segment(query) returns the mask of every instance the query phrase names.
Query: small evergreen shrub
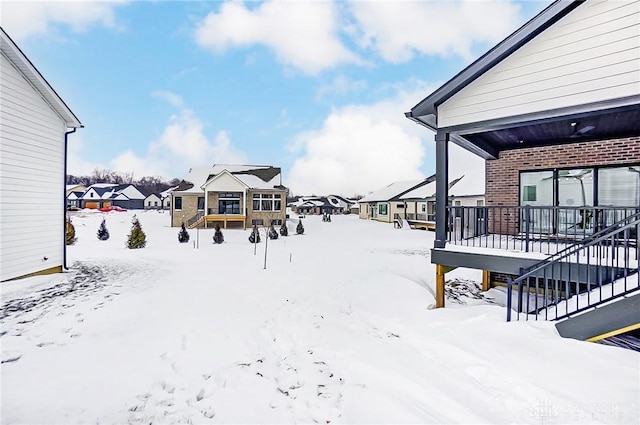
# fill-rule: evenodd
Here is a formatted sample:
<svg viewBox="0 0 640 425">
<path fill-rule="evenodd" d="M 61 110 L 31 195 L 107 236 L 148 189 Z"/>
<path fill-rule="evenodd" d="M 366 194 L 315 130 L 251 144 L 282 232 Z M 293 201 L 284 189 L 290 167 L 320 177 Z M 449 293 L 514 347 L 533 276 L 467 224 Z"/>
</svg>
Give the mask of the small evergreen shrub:
<svg viewBox="0 0 640 425">
<path fill-rule="evenodd" d="M 222 232 L 221 231 L 219 224 L 216 224 L 215 231 L 213 238 L 213 242 L 216 244 L 220 244 L 224 242 L 224 237 Z"/>
<path fill-rule="evenodd" d="M 296 228 L 296 234 L 300 234 L 300 235 L 304 233 L 304 228 L 301 220 L 299 218 L 299 221 Z"/>
<path fill-rule="evenodd" d="M 66 245 L 73 245 L 77 240 L 75 232 L 75 228 L 72 223 L 70 219 L 68 218 L 66 222 Z"/>
<path fill-rule="evenodd" d="M 273 240 L 278 239 L 278 233 L 275 229 L 273 223 L 270 228 L 268 233 L 268 237 Z"/>
<path fill-rule="evenodd" d="M 132 226 L 130 234 L 128 235 L 128 239 L 126 245 L 127 248 L 132 249 L 144 248 L 146 245 L 146 236 L 141 226 L 139 221 L 134 214 L 132 221 Z"/>
<path fill-rule="evenodd" d="M 283 223 L 280 229 L 280 235 L 283 236 L 288 236 L 288 229 L 286 223 L 287 222 L 283 222 Z"/>
<path fill-rule="evenodd" d="M 103 219 L 99 228 L 97 232 L 97 238 L 102 241 L 105 241 L 109 239 L 110 235 L 108 230 L 106 226 L 106 221 L 107 220 Z"/>
<path fill-rule="evenodd" d="M 254 225 L 254 226 L 251 233 L 249 237 L 249 241 L 252 243 L 260 243 L 260 235 L 258 229 L 256 225 Z"/>
<path fill-rule="evenodd" d="M 181 226 L 181 230 L 179 232 L 178 237 L 178 241 L 181 243 L 185 243 L 189 242 L 190 236 L 187 230 L 186 230 L 184 222 L 183 222 Z"/>
</svg>

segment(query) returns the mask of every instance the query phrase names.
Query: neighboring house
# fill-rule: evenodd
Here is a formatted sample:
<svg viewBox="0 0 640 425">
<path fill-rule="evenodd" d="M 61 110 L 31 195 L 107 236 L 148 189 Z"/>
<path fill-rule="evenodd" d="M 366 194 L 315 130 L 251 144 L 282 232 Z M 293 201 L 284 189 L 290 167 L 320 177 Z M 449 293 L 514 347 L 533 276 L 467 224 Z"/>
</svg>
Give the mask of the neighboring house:
<svg viewBox="0 0 640 425">
<path fill-rule="evenodd" d="M 145 198 L 144 203 L 144 209 L 163 209 L 163 202 L 161 195 L 156 193 L 152 193 Z"/>
<path fill-rule="evenodd" d="M 430 257 L 437 270 L 436 306 L 444 306 L 444 273 L 458 266 L 485 270 L 483 285 L 485 289 L 495 282 L 513 282 L 521 297 L 528 296 L 522 285 L 534 285 L 531 290 L 548 291 L 553 270 L 561 260 L 565 271 L 574 267 L 573 276 L 598 276 L 598 282 L 588 281 L 589 285 L 600 287 L 613 279 L 611 270 L 624 270 L 626 276 L 637 272 L 637 223 L 632 221 L 640 205 L 640 21 L 638 17 L 640 1 L 557 1 L 411 109 L 406 117 L 436 132 L 436 240 Z M 451 235 L 447 163 L 450 141 L 486 159 L 486 226 L 459 242 Z M 606 235 L 609 245 L 597 245 L 602 252 L 619 247 L 617 254 L 593 260 L 601 262 L 613 258 L 626 265 L 590 266 L 575 262 L 575 258 L 589 255 L 581 251 L 602 243 Z M 578 242 L 569 249 L 574 257 L 547 258 L 548 240 Z M 554 292 L 557 297 L 568 297 L 588 286 L 583 280 L 571 282 L 556 274 L 556 280 L 567 286 L 563 293 Z M 533 280 L 538 269 L 550 274 Z M 525 257 L 514 250 L 529 251 Z M 472 248 L 482 240 L 477 252 Z M 622 294 L 635 290 L 629 286 Z"/>
<path fill-rule="evenodd" d="M 160 196 L 162 200 L 162 209 L 170 209 L 171 207 L 171 192 L 177 187 L 172 187 L 160 193 Z"/>
<path fill-rule="evenodd" d="M 351 203 L 346 199 L 336 195 L 329 195 L 325 197 L 318 197 L 314 196 L 310 197 L 301 197 L 295 202 L 291 204 L 292 210 L 299 214 L 342 214 L 349 211 Z"/>
<path fill-rule="evenodd" d="M 415 201 L 406 202 L 400 199 L 405 194 L 428 184 L 436 177 L 432 176 L 426 179 L 395 182 L 366 196 L 358 201 L 360 207 L 359 216 L 362 219 L 371 219 L 388 223 L 392 223 L 396 215 L 403 217 L 408 209 L 415 211 Z"/>
<path fill-rule="evenodd" d="M 33 274 L 60 272 L 66 267 L 65 235 L 66 207 L 66 156 L 68 135 L 82 126 L 79 120 L 9 36 L 0 28 L 0 232 L 0 282 Z"/>
<path fill-rule="evenodd" d="M 79 184 L 74 184 L 70 185 L 66 185 L 66 198 L 67 208 L 80 208 L 80 200 L 83 194 L 86 190 L 86 186 Z"/>
<path fill-rule="evenodd" d="M 286 218 L 286 205 L 287 189 L 282 185 L 280 168 L 270 166 L 250 165 L 215 165 L 211 167 L 202 167 L 192 168 L 179 186 L 171 191 L 171 214 L 173 227 L 179 227 L 184 222 L 189 228 L 200 227 L 214 227 L 217 223 L 225 227 L 233 223 L 246 228 L 255 223 L 266 225 L 283 223 Z"/>
<path fill-rule="evenodd" d="M 126 209 L 143 209 L 145 197 L 133 184 L 116 184 L 100 183 L 89 186 L 83 195 L 81 201 L 83 208 L 95 209 L 116 206 Z"/>
</svg>

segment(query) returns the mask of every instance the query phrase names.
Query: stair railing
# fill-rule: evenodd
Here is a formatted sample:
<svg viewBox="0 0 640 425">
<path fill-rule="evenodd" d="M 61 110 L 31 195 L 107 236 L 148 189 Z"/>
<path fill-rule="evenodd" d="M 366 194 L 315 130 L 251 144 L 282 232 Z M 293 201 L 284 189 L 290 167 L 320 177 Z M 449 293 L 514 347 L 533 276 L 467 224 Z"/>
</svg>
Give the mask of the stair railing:
<svg viewBox="0 0 640 425">
<path fill-rule="evenodd" d="M 189 219 L 185 222 L 186 227 L 189 228 L 200 220 L 204 217 L 204 211 L 200 211 L 194 216 Z"/>
<path fill-rule="evenodd" d="M 526 269 L 522 269 L 519 277 L 515 279 L 507 278 L 507 321 L 511 321 L 512 316 L 514 287 L 517 287 L 516 311 L 516 320 L 520 320 L 520 313 L 524 312 L 527 321 L 533 313 L 537 321 L 541 315 L 546 320 L 558 320 L 592 308 L 640 289 L 638 282 L 627 278 L 638 271 L 638 231 L 640 227 L 640 211 L 610 226 Z"/>
</svg>

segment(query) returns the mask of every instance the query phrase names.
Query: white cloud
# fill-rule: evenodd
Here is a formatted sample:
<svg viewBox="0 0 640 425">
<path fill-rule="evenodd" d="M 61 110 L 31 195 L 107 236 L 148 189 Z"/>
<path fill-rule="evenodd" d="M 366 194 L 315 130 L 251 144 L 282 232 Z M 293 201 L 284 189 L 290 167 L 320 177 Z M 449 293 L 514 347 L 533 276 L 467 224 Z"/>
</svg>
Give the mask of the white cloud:
<svg viewBox="0 0 640 425">
<path fill-rule="evenodd" d="M 2 1 L 1 25 L 13 39 L 20 40 L 35 35 L 51 34 L 52 30 L 61 25 L 67 26 L 76 32 L 82 32 L 92 25 L 100 25 L 111 28 L 116 28 L 116 23 L 114 10 L 117 6 L 127 2 L 120 0 L 110 1 L 6 1 Z"/>
<path fill-rule="evenodd" d="M 220 8 L 219 13 L 212 12 L 200 23 L 195 32 L 195 39 L 199 45 L 216 53 L 220 53 L 233 46 L 246 47 L 257 44 L 261 44 L 273 50 L 280 62 L 309 74 L 315 74 L 325 69 L 346 63 L 357 63 L 361 61 L 342 44 L 338 35 L 338 10 L 332 2 L 320 1 L 305 1 L 297 2 L 272 0 L 267 1 L 252 9 L 248 8 L 241 2 L 226 2 Z"/>
<path fill-rule="evenodd" d="M 367 82 L 364 80 L 353 80 L 343 74 L 335 77 L 332 81 L 327 84 L 321 86 L 316 93 L 316 100 L 320 100 L 327 96 L 343 96 L 349 93 L 364 91 L 367 87 Z"/>
<path fill-rule="evenodd" d="M 351 105 L 332 112 L 325 120 L 320 129 L 299 134 L 289 146 L 289 150 L 298 157 L 294 162 L 286 178 L 285 184 L 296 194 L 325 194 L 334 193 L 349 196 L 356 194 L 364 195 L 399 180 L 419 179 L 425 177 L 424 172 L 429 173 L 435 172 L 435 168 L 423 166 L 428 158 L 434 164 L 433 158 L 426 157 L 435 155 L 434 133 L 408 120 L 403 114 L 435 88 L 420 81 L 413 81 L 391 87 L 395 94 L 380 102 L 369 105 Z M 465 174 L 469 179 L 484 178 L 484 160 L 451 143 L 449 155 L 449 171 L 451 178 Z"/>
<path fill-rule="evenodd" d="M 168 179 L 176 177 L 182 177 L 190 167 L 208 165 L 216 163 L 247 163 L 247 157 L 244 153 L 233 146 L 228 134 L 224 131 L 218 131 L 213 140 L 209 139 L 204 130 L 204 124 L 194 112 L 188 109 L 183 109 L 177 114 L 172 116 L 157 140 L 150 143 L 145 154 L 139 155 L 129 149 L 110 161 L 110 168 L 116 171 L 126 173 L 134 173 L 134 178 L 159 175 Z"/>
<path fill-rule="evenodd" d="M 520 6 L 506 1 L 485 1 L 463 0 L 461 1 L 401 1 L 397 2 L 359 1 L 352 1 L 349 8 L 356 22 L 355 26 L 360 36 L 354 36 L 361 47 L 374 50 L 386 61 L 394 63 L 406 62 L 419 54 L 432 54 L 445 56 L 456 54 L 468 59 L 472 56 L 471 49 L 474 43 L 496 43 L 516 29 L 520 24 Z"/>
<path fill-rule="evenodd" d="M 95 163 L 82 159 L 83 154 L 84 141 L 82 133 L 83 129 L 78 129 L 76 133 L 71 134 L 68 136 L 67 151 L 67 173 L 76 176 L 83 176 L 90 175 L 96 168 L 105 169 L 104 164 Z"/>
<path fill-rule="evenodd" d="M 155 91 L 151 93 L 152 97 L 159 99 L 164 100 L 173 106 L 179 108 L 183 106 L 183 101 L 182 97 L 174 93 L 167 91 Z"/>
</svg>

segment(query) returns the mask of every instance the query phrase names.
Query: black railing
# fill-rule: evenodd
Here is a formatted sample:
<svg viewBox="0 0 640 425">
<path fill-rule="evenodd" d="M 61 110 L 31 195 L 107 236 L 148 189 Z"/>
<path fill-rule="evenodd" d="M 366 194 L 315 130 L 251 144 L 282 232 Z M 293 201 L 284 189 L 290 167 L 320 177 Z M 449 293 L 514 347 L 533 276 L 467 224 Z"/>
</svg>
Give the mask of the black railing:
<svg viewBox="0 0 640 425">
<path fill-rule="evenodd" d="M 428 221 L 427 218 L 427 214 L 419 213 L 408 213 L 406 214 L 406 218 L 407 220 L 416 221 Z"/>
<path fill-rule="evenodd" d="M 204 212 L 200 211 L 194 216 L 189 219 L 185 222 L 186 227 L 190 227 L 199 221 L 204 216 Z"/>
<path fill-rule="evenodd" d="M 583 239 L 577 243 L 522 271 L 519 277 L 515 279 L 507 278 L 507 322 L 512 319 L 512 309 L 516 310 L 516 321 L 523 313 L 528 321 L 532 316 L 537 320 L 541 317 L 545 320 L 557 320 L 576 314 L 636 291 L 640 289 L 639 281 L 628 277 L 638 272 L 638 232 L 640 225 L 640 213 L 634 213 Z M 514 303 L 514 289 L 516 298 Z"/>
<path fill-rule="evenodd" d="M 566 207 L 522 206 L 484 206 L 480 207 L 450 206 L 447 209 L 447 241 L 452 244 L 486 248 L 504 249 L 551 254 L 563 249 L 567 246 L 584 239 L 639 211 L 639 207 Z"/>
<path fill-rule="evenodd" d="M 207 215 L 242 215 L 240 210 L 233 211 L 233 209 L 232 208 L 228 208 L 223 210 L 221 210 L 218 208 L 208 208 L 207 211 Z"/>
</svg>

